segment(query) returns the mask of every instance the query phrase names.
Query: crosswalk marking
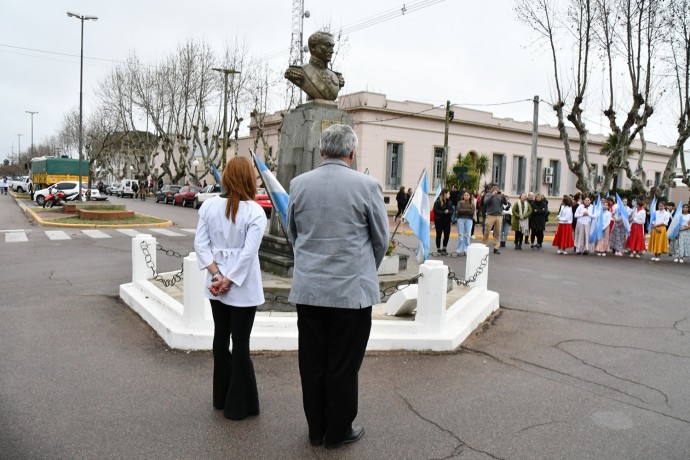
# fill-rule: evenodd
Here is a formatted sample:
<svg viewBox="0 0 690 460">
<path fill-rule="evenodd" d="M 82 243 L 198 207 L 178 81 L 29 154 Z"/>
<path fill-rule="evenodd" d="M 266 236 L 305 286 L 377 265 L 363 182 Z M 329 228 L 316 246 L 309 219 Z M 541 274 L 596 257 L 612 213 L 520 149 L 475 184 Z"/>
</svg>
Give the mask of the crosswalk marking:
<svg viewBox="0 0 690 460">
<path fill-rule="evenodd" d="M 151 228 L 150 231 L 156 233 L 166 236 L 183 236 L 183 234 L 171 231 L 166 229 L 160 228 Z"/>
<path fill-rule="evenodd" d="M 195 228 L 191 229 L 181 228 L 180 230 L 194 234 L 196 234 L 196 230 Z"/>
<path fill-rule="evenodd" d="M 100 230 L 82 230 L 83 233 L 91 238 L 97 239 L 108 238 L 112 238 L 112 236 L 107 234 Z"/>
<path fill-rule="evenodd" d="M 9 232 L 5 233 L 5 242 L 9 243 L 12 242 L 27 242 L 28 240 L 26 233 L 23 231 L 19 231 L 15 232 Z"/>
<path fill-rule="evenodd" d="M 132 229 L 117 229 L 117 231 L 122 233 L 131 237 L 135 237 L 140 234 L 145 233 L 140 231 Z"/>
<path fill-rule="evenodd" d="M 51 241 L 52 240 L 68 240 L 72 238 L 63 231 L 45 231 L 45 233 Z"/>
</svg>

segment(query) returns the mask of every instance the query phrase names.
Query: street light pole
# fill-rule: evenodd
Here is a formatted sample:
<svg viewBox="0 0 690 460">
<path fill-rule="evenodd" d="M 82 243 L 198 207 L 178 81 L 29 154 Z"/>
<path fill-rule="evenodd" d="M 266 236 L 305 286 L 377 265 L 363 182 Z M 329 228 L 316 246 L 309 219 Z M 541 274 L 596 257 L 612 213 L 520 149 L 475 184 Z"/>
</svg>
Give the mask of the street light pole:
<svg viewBox="0 0 690 460">
<path fill-rule="evenodd" d="M 78 191 L 80 198 L 82 193 L 82 177 L 83 141 L 82 137 L 83 123 L 83 58 L 84 28 L 84 20 L 95 20 L 99 19 L 95 16 L 80 15 L 72 12 L 67 12 L 68 17 L 73 17 L 79 19 L 81 22 L 81 43 L 80 66 L 80 81 L 79 104 L 79 138 L 78 142 L 79 156 L 79 178 L 78 182 L 79 184 Z"/>
<path fill-rule="evenodd" d="M 212 70 L 224 73 L 224 104 L 223 127 L 223 139 L 222 150 L 221 165 L 222 165 L 221 172 L 224 168 L 226 163 L 226 154 L 228 138 L 227 119 L 228 88 L 228 74 L 237 74 L 242 73 L 233 69 L 217 68 L 213 68 Z"/>
<path fill-rule="evenodd" d="M 34 127 L 33 119 L 34 115 L 40 113 L 36 111 L 24 111 L 29 114 L 30 114 L 31 118 L 31 151 L 30 155 L 34 155 L 34 150 L 33 131 L 33 125 Z"/>
<path fill-rule="evenodd" d="M 20 160 L 21 150 L 21 142 L 20 142 L 22 134 L 18 133 L 16 134 L 18 137 L 18 149 L 17 158 L 17 162 L 18 164 Z"/>
</svg>

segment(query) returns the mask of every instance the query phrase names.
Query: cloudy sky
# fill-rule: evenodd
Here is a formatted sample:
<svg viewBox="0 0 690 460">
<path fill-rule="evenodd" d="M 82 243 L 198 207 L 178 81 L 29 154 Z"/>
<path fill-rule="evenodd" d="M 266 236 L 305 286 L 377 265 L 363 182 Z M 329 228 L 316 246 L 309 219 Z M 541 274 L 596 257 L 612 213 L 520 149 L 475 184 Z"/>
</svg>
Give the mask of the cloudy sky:
<svg viewBox="0 0 690 460">
<path fill-rule="evenodd" d="M 291 0 L 196 0 L 192 2 L 177 0 L 1 0 L 0 12 L 0 160 L 17 151 L 20 132 L 22 152 L 30 145 L 31 119 L 26 111 L 39 111 L 34 117 L 34 143 L 57 133 L 65 113 L 78 106 L 80 25 L 78 20 L 67 16 L 66 11 L 98 16 L 98 21 L 85 22 L 84 104 L 85 118 L 94 106 L 97 85 L 111 69 L 134 52 L 145 62 L 156 63 L 189 38 L 207 41 L 220 53 L 226 44 L 239 40 L 247 42 L 255 56 L 271 58 L 265 61 L 279 70 L 287 67 L 291 33 Z M 532 121 L 532 96 L 539 95 L 548 101 L 552 96 L 551 69 L 546 49 L 535 44 L 535 35 L 515 19 L 514 0 L 414 0 L 405 2 L 400 0 L 305 0 L 305 8 L 312 14 L 305 22 L 305 37 L 328 24 L 332 29 L 345 28 L 370 20 L 371 25 L 349 34 L 345 53 L 338 57 L 335 68 L 344 74 L 346 81 L 345 93 L 367 90 L 385 93 L 390 99 L 420 101 L 441 105 L 448 99 L 453 103 L 492 112 L 497 116 Z M 648 140 L 672 144 L 674 129 L 670 116 L 661 116 L 652 122 L 647 134 Z M 555 119 L 547 105 L 541 104 L 540 123 L 555 124 Z M 591 132 L 601 132 L 602 117 L 593 112 L 589 116 Z M 386 20 L 378 21 L 382 13 L 389 13 Z M 397 15 L 404 5 L 409 11 Z"/>
</svg>

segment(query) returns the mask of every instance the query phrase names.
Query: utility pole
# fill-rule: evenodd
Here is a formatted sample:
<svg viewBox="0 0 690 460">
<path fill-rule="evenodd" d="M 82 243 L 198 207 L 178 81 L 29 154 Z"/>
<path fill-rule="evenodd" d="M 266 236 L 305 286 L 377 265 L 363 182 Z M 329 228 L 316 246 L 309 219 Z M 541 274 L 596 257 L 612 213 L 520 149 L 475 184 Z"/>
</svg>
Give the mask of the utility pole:
<svg viewBox="0 0 690 460">
<path fill-rule="evenodd" d="M 31 151 L 30 155 L 32 158 L 34 154 L 34 150 L 33 131 L 33 125 L 34 127 L 33 119 L 34 115 L 40 113 L 36 111 L 24 111 L 29 114 L 30 114 L 31 118 Z"/>
<path fill-rule="evenodd" d="M 446 104 L 445 121 L 444 140 L 444 144 L 442 164 L 442 186 L 445 186 L 447 177 L 447 172 L 448 150 L 449 123 L 454 119 L 454 111 L 450 110 L 450 101 L 448 100 Z"/>
<path fill-rule="evenodd" d="M 224 73 L 224 104 L 223 127 L 223 142 L 222 146 L 221 169 L 221 174 L 224 169 L 226 164 L 226 154 L 228 139 L 227 116 L 228 92 L 228 75 L 233 74 L 239 74 L 240 72 L 233 69 L 217 68 L 213 68 L 212 70 Z"/>
<path fill-rule="evenodd" d="M 532 138 L 530 168 L 530 179 L 532 183 L 530 185 L 530 191 L 536 193 L 539 179 L 539 171 L 537 171 L 537 154 L 538 132 L 538 123 L 539 105 L 540 99 L 538 95 L 535 95 L 533 101 L 534 105 Z"/>
<path fill-rule="evenodd" d="M 21 152 L 21 138 L 22 134 L 18 133 L 16 134 L 18 137 L 18 145 L 17 162 L 19 163 Z"/>
</svg>

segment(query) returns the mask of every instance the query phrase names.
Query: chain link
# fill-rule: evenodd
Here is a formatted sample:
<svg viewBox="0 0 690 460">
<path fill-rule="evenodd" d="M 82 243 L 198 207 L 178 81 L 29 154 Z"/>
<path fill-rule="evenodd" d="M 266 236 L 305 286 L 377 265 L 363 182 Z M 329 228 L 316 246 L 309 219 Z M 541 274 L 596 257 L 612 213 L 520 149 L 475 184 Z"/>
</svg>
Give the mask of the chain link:
<svg viewBox="0 0 690 460">
<path fill-rule="evenodd" d="M 400 281 L 394 285 L 392 285 L 386 288 L 380 289 L 380 294 L 382 302 L 394 294 L 402 289 L 407 287 L 413 284 L 417 284 L 418 279 L 423 275 L 419 274 L 409 279 Z"/>
<path fill-rule="evenodd" d="M 487 254 L 482 260 L 474 274 L 471 277 L 463 279 L 458 278 L 455 273 L 451 270 L 449 271 L 448 278 L 454 281 L 459 285 L 467 287 L 471 283 L 476 282 L 477 277 L 483 273 L 488 264 L 489 254 Z"/>
<path fill-rule="evenodd" d="M 164 279 L 157 271 L 148 248 L 148 245 L 146 241 L 141 241 L 140 247 L 144 255 L 146 266 L 152 270 L 153 280 L 161 282 L 166 287 L 172 286 L 179 282 L 183 279 L 184 261 L 182 262 L 180 271 L 173 274 L 172 278 L 168 279 Z M 182 254 L 173 250 L 164 249 L 158 242 L 156 245 L 156 249 L 165 253 L 167 256 L 179 258 L 183 258 Z"/>
</svg>

